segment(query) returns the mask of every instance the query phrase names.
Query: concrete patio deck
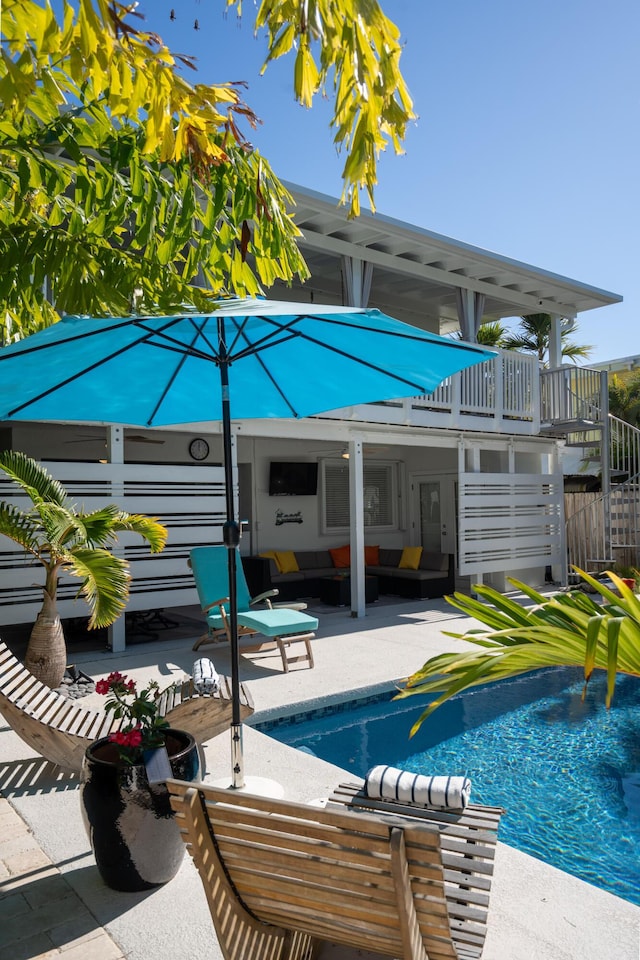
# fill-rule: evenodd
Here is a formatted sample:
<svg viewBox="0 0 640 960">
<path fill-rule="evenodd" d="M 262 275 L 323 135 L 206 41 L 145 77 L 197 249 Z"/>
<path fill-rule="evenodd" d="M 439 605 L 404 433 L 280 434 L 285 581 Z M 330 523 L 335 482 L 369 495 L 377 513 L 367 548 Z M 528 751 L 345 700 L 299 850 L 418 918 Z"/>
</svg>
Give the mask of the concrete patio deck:
<svg viewBox="0 0 640 960">
<path fill-rule="evenodd" d="M 122 894 L 105 888 L 97 873 L 80 815 L 77 778 L 51 766 L 32 752 L 0 718 L 0 877 L 0 958 L 11 960 L 63 957 L 67 960 L 158 960 L 218 960 L 220 956 L 201 884 L 191 861 L 187 856 L 176 878 L 165 886 L 142 894 Z M 640 956 L 640 908 L 613 896 L 500 843 L 491 898 L 489 932 L 482 960 L 637 960 Z M 353 620 L 344 609 L 323 616 L 314 646 L 315 670 L 297 669 L 282 674 L 279 655 L 242 661 L 242 673 L 255 701 L 257 716 L 288 711 L 356 689 L 370 688 L 410 674 L 430 656 L 450 648 L 452 641 L 441 634 L 442 629 L 457 629 L 462 618 L 442 600 L 371 606 L 365 619 Z M 246 774 L 271 778 L 283 785 L 286 797 L 304 802 L 327 795 L 345 776 L 344 770 L 283 745 L 248 726 L 244 734 Z M 191 638 L 137 645 L 116 656 L 85 652 L 72 658 L 86 672 L 99 677 L 115 668 L 142 681 L 153 675 L 164 684 L 169 677 L 189 673 L 196 655 L 210 656 L 220 673 L 229 673 L 228 648 L 208 646 L 194 655 Z M 227 776 L 231 767 L 229 737 L 225 734 L 206 744 L 208 780 Z M 347 956 L 335 950 L 333 960 Z"/>
</svg>

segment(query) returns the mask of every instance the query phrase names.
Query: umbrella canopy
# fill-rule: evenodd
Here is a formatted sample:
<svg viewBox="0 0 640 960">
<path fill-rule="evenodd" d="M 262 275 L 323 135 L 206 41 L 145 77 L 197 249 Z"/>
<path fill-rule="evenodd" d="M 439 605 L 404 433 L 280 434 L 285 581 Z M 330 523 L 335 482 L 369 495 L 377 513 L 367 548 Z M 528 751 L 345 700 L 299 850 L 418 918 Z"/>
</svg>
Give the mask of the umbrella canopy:
<svg viewBox="0 0 640 960">
<path fill-rule="evenodd" d="M 230 367 L 229 399 L 234 418 L 301 417 L 353 404 L 431 392 L 445 377 L 494 355 L 491 351 L 422 331 L 373 310 L 256 300 L 223 302 L 211 315 L 93 319 L 86 317 L 67 317 L 47 329 L 0 351 L 0 419 L 91 421 L 115 422 L 146 427 L 222 419 L 222 395 L 213 367 Z"/>
<path fill-rule="evenodd" d="M 0 420 L 107 422 L 151 427 L 222 419 L 227 511 L 224 538 L 228 547 L 233 714 L 233 786 L 243 786 L 241 738 L 235 568 L 238 533 L 232 496 L 231 413 L 235 419 L 302 417 L 356 404 L 432 392 L 447 376 L 494 356 L 496 352 L 428 333 L 373 310 L 260 300 L 231 300 L 218 303 L 209 315 L 191 314 L 177 316 L 110 318 L 68 317 L 49 328 L 0 350 Z"/>
</svg>

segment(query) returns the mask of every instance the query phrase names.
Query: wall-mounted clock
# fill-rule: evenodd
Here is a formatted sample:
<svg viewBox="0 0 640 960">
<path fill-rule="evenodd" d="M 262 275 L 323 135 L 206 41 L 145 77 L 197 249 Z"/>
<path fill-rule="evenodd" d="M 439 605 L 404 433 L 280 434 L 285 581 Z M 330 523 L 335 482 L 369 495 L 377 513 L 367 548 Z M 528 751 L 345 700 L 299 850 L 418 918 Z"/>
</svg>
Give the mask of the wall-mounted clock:
<svg viewBox="0 0 640 960">
<path fill-rule="evenodd" d="M 189 445 L 189 453 L 192 459 L 199 461 L 205 460 L 209 454 L 209 445 L 205 439 L 201 438 L 194 438 Z"/>
</svg>

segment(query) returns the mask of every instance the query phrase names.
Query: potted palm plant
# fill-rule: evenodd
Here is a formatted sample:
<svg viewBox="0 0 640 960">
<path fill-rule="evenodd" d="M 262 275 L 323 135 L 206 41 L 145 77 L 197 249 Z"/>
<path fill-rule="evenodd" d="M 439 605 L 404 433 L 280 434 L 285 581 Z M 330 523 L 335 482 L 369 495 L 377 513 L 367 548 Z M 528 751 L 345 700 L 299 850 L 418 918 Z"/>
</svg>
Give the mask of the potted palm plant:
<svg viewBox="0 0 640 960">
<path fill-rule="evenodd" d="M 21 546 L 44 567 L 43 603 L 30 636 L 25 659 L 26 667 L 44 683 L 54 688 L 61 683 L 66 666 L 66 643 L 56 603 L 59 576 L 64 572 L 76 577 L 81 581 L 79 593 L 86 601 L 90 610 L 89 628 L 105 627 L 113 623 L 124 610 L 128 599 L 130 575 L 127 561 L 112 554 L 108 548 L 115 543 L 119 532 L 132 531 L 144 537 L 153 553 L 163 550 L 168 530 L 155 518 L 124 512 L 113 503 L 89 513 L 83 513 L 71 499 L 63 486 L 37 461 L 18 451 L 2 451 L 0 455 L 0 468 L 31 500 L 31 509 L 24 510 L 13 504 L 0 502 L 0 533 Z"/>
</svg>

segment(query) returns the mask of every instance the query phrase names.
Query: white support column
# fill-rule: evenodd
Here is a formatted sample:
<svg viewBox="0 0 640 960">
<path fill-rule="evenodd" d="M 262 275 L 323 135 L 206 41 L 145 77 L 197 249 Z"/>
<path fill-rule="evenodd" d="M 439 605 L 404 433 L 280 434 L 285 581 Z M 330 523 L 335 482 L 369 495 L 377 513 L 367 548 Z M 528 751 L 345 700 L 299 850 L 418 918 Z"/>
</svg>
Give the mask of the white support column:
<svg viewBox="0 0 640 960">
<path fill-rule="evenodd" d="M 109 463 L 120 465 L 124 463 L 124 428 L 120 425 L 112 425 L 107 427 L 107 456 Z M 114 653 L 119 653 L 124 651 L 126 647 L 125 612 L 123 612 L 113 624 L 107 628 L 107 646 Z M 119 476 L 112 478 L 111 491 L 111 496 L 114 503 L 118 503 L 124 492 L 121 474 Z M 115 556 L 124 557 L 124 547 L 116 542 L 112 551 Z"/>
<path fill-rule="evenodd" d="M 355 257 L 346 256 L 342 257 L 342 267 L 345 305 L 362 309 L 368 305 L 373 269 L 373 264 L 369 261 L 365 261 Z"/>
<path fill-rule="evenodd" d="M 465 341 L 475 343 L 484 312 L 485 300 L 485 295 L 466 288 L 456 288 L 456 301 L 460 330 Z"/>
<path fill-rule="evenodd" d="M 350 511 L 351 599 L 351 617 L 365 617 L 365 574 L 364 551 L 364 507 L 363 484 L 363 441 L 351 439 L 349 443 L 349 477 Z"/>
<path fill-rule="evenodd" d="M 548 363 L 549 369 L 556 369 L 562 366 L 562 317 L 558 315 L 552 315 L 551 322 Z"/>
<path fill-rule="evenodd" d="M 481 453 L 479 444 L 475 443 L 471 445 L 469 452 L 470 456 L 468 466 L 467 468 L 469 472 L 477 473 L 481 472 L 480 453 Z M 473 591 L 474 582 L 477 584 L 482 585 L 484 581 L 484 578 L 482 573 L 475 575 L 471 584 L 472 596 L 477 597 L 477 595 Z"/>
</svg>

